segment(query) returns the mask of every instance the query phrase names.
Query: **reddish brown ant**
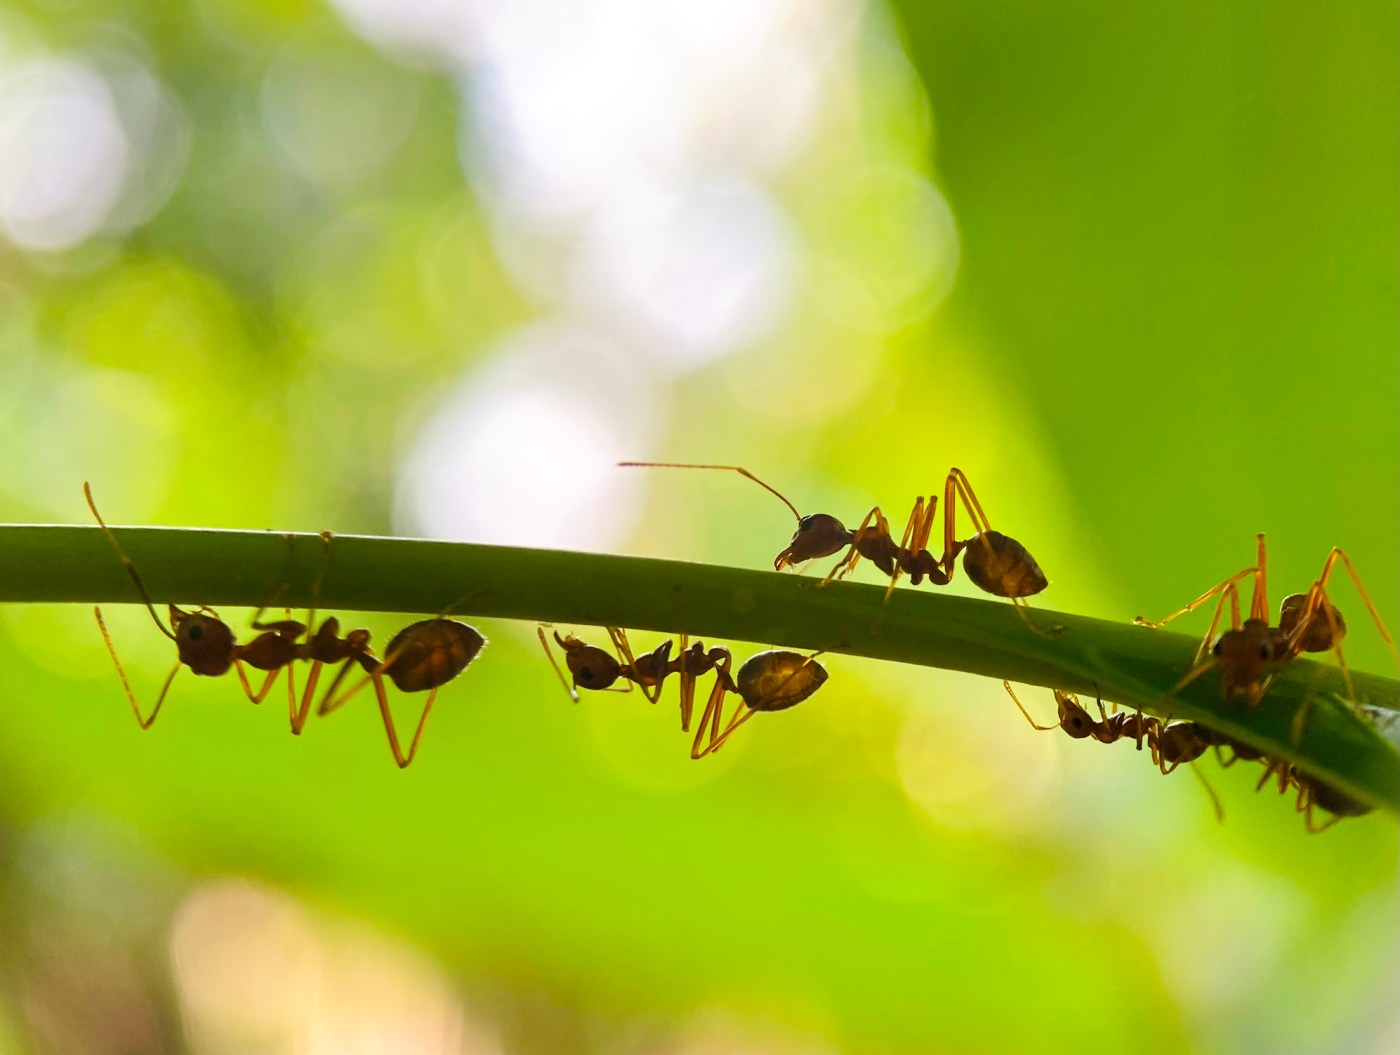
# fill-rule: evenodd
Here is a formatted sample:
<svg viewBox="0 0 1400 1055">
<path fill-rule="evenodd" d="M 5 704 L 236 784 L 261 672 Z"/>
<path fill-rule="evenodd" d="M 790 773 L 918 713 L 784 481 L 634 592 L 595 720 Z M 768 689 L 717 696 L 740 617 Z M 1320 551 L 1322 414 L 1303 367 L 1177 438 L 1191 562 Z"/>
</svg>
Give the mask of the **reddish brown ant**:
<svg viewBox="0 0 1400 1055">
<path fill-rule="evenodd" d="M 713 670 L 721 671 L 726 678 L 733 662 L 729 649 L 717 646 L 707 650 L 702 642 L 689 643 L 688 635 L 680 635 L 678 654 L 671 659 L 672 641 L 668 639 L 640 658 L 634 656 L 625 631 L 615 627 L 607 628 L 613 647 L 613 655 L 574 636 L 553 634 L 563 652 L 573 683 L 566 679 L 555 661 L 542 625 L 538 630 L 541 645 L 573 701 L 578 702 L 577 688 L 608 692 L 621 679 L 623 691 L 629 691 L 634 683 L 651 703 L 657 703 L 666 678 L 673 673 L 680 676 L 680 710 L 682 731 L 688 731 L 693 707 L 696 680 Z"/>
<path fill-rule="evenodd" d="M 255 614 L 252 627 L 263 632 L 247 644 L 237 644 L 233 630 L 213 610 L 203 605 L 190 612 L 169 604 L 169 629 L 162 623 L 135 567 L 98 511 L 89 485 L 85 481 L 84 490 L 88 504 L 99 525 L 137 589 L 158 628 L 177 645 L 178 660 L 163 684 L 155 705 L 148 717 L 143 717 L 102 616 L 100 607 L 94 607 L 94 615 L 138 723 L 144 731 L 154 723 L 176 674 L 183 665 L 199 676 L 219 676 L 234 668 L 247 699 L 256 704 L 262 703 L 281 671 L 297 656 L 297 640 L 305 631 L 305 625 L 292 620 L 261 622 Z M 243 668 L 244 664 L 267 673 L 262 686 L 254 693 Z M 294 690 L 289 683 L 289 701 L 294 700 Z"/>
<path fill-rule="evenodd" d="M 1165 721 L 1138 711 L 1107 713 L 1101 699 L 1096 700 L 1101 719 L 1094 720 L 1074 693 L 1053 689 L 1059 713 L 1059 721 L 1050 725 L 1038 724 L 1022 704 L 1008 681 L 1003 680 L 1003 687 L 1031 726 L 1040 731 L 1060 729 L 1073 739 L 1092 739 L 1102 743 L 1112 743 L 1124 738 L 1133 739 L 1140 751 L 1145 741 L 1150 751 L 1152 760 L 1163 775 L 1168 775 L 1182 764 L 1189 764 L 1209 796 L 1218 819 L 1224 819 L 1223 806 L 1214 790 L 1194 764 L 1209 748 L 1212 742 L 1197 723 L 1185 721 Z"/>
<path fill-rule="evenodd" d="M 541 644 L 570 696 L 577 702 L 577 689 L 608 690 L 619 680 L 637 685 L 654 704 L 668 675 L 674 672 L 680 676 L 680 705 L 682 730 L 688 731 L 693 710 L 694 690 L 697 679 L 712 671 L 716 678 L 692 742 L 691 757 L 696 760 L 718 749 L 754 713 L 787 709 L 809 698 L 828 679 L 825 669 L 811 657 L 783 650 L 767 650 L 747 659 L 732 677 L 732 652 L 719 646 L 706 650 L 702 642 L 688 644 L 688 637 L 681 634 L 677 657 L 670 659 L 672 642 L 668 640 L 639 659 L 634 659 L 624 629 L 608 627 L 615 655 L 571 635 L 553 634 L 564 654 L 572 685 L 556 662 L 542 626 L 538 631 Z M 724 698 L 733 692 L 743 701 L 726 724 L 723 717 Z"/>
<path fill-rule="evenodd" d="M 1303 814 L 1307 831 L 1315 834 L 1326 830 L 1345 817 L 1361 816 L 1372 811 L 1372 807 L 1360 802 L 1318 778 L 1307 775 L 1283 760 L 1268 760 L 1268 767 L 1256 786 L 1256 790 L 1260 790 L 1271 777 L 1275 777 L 1280 794 L 1287 795 L 1290 790 L 1296 790 L 1295 811 Z M 1312 814 L 1315 807 L 1333 815 L 1319 824 Z"/>
<path fill-rule="evenodd" d="M 741 466 L 628 461 L 620 466 L 713 469 L 737 472 L 776 496 L 794 513 L 798 527 L 792 539 L 773 561 L 776 570 L 847 551 L 821 583 L 844 578 L 864 556 L 890 578 L 887 596 L 903 573 L 917 586 L 925 577 L 936 586 L 950 583 L 961 553 L 965 573 L 981 590 L 1025 606 L 1025 598 L 1043 590 L 1049 583 L 1036 561 L 1018 541 L 992 529 L 964 473 L 954 467 L 946 476 L 943 509 L 943 552 L 938 558 L 926 548 L 937 519 L 938 496 L 917 498 L 899 543 L 895 544 L 890 525 L 878 506 L 871 509 L 854 532 L 833 516 L 822 513 L 803 516 L 784 495 Z M 961 501 L 976 530 L 968 539 L 956 538 L 956 499 Z"/>
<path fill-rule="evenodd" d="M 1217 596 L 1212 622 L 1198 649 L 1193 667 L 1170 691 L 1177 692 L 1214 665 L 1220 672 L 1224 696 L 1228 700 L 1242 693 L 1248 706 L 1257 706 L 1276 671 L 1304 652 L 1332 651 L 1336 657 L 1354 705 L 1355 689 L 1340 646 L 1347 629 L 1344 619 L 1327 594 L 1326 584 L 1338 560 L 1342 561 L 1384 641 L 1395 655 L 1395 646 L 1349 557 L 1338 547 L 1330 552 L 1319 576 L 1306 593 L 1287 596 L 1280 606 L 1279 626 L 1268 624 L 1266 543 L 1264 533 L 1258 533 L 1256 564 L 1233 574 L 1166 618 L 1153 622 L 1137 616 L 1134 623 L 1158 628 Z M 1249 619 L 1241 621 L 1237 585 L 1246 578 L 1254 580 Z M 1227 599 L 1231 610 L 1231 629 L 1214 638 Z M 1310 700 L 1296 713 L 1294 725 L 1294 741 L 1300 737 Z"/>
</svg>

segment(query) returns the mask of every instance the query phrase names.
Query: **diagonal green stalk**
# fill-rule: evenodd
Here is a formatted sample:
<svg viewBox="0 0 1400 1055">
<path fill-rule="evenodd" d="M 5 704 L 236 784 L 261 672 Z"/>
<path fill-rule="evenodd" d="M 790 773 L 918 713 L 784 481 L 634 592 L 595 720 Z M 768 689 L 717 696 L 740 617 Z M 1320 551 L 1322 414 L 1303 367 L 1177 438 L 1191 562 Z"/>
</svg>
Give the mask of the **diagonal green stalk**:
<svg viewBox="0 0 1400 1055">
<path fill-rule="evenodd" d="M 269 601 L 304 608 L 320 578 L 318 603 L 325 610 L 436 613 L 644 629 L 828 651 L 951 669 L 1087 694 L 1161 715 L 1197 720 L 1298 766 L 1360 801 L 1400 814 L 1400 748 L 1343 704 L 1345 686 L 1339 669 L 1300 659 L 1281 672 L 1256 710 L 1224 703 L 1213 671 L 1172 697 L 1167 692 L 1191 666 L 1197 639 L 1036 608 L 1029 618 L 1046 633 L 1035 633 L 1009 603 L 955 597 L 931 590 L 897 589 L 886 603 L 884 587 L 839 583 L 820 588 L 814 578 L 671 561 L 406 539 L 336 536 L 328 546 L 319 536 L 197 529 L 115 528 L 156 603 L 255 606 Z M 136 603 L 141 599 L 107 541 L 95 526 L 0 525 L 0 602 Z M 1395 679 L 1353 672 L 1358 702 L 1391 712 L 1400 708 L 1400 686 Z M 1312 700 L 1303 741 L 1291 745 L 1294 713 Z"/>
</svg>

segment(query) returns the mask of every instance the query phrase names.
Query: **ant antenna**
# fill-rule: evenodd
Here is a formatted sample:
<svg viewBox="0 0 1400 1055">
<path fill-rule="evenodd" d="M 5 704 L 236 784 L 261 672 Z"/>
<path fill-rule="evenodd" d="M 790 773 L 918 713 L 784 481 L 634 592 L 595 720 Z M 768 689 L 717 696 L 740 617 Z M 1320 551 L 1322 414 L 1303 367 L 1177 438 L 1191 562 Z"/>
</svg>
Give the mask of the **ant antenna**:
<svg viewBox="0 0 1400 1055">
<path fill-rule="evenodd" d="M 97 521 L 99 526 L 115 550 L 121 562 L 139 591 L 147 608 L 156 624 L 163 634 L 173 641 L 178 640 L 175 635 L 158 617 L 145 587 L 132 561 L 122 548 L 111 529 L 106 525 L 95 504 L 89 483 L 85 481 L 83 486 L 87 503 Z"/>
<path fill-rule="evenodd" d="M 763 481 L 747 470 L 737 466 L 707 464 L 624 461 L 616 463 L 621 467 L 662 467 L 729 470 L 737 472 L 751 480 L 779 498 L 793 513 L 795 517 L 800 523 L 802 519 L 801 515 L 793 504 L 783 495 L 773 487 Z"/>
</svg>

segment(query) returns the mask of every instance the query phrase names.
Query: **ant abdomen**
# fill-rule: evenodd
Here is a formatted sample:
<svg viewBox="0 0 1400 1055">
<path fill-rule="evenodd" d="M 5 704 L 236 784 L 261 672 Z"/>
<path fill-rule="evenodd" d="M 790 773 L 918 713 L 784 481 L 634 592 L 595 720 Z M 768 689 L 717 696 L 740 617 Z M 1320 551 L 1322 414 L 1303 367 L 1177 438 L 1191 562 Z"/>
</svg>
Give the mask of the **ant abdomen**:
<svg viewBox="0 0 1400 1055">
<path fill-rule="evenodd" d="M 1285 637 L 1292 641 L 1292 647 L 1305 652 L 1323 652 L 1332 650 L 1346 635 L 1346 623 L 1340 611 L 1324 598 L 1309 614 L 1308 595 L 1303 593 L 1295 593 L 1284 598 L 1280 606 L 1279 629 Z M 1299 628 L 1306 614 L 1306 624 Z M 1330 608 L 1331 620 L 1327 613 Z"/>
<path fill-rule="evenodd" d="M 809 656 L 786 650 L 768 650 L 756 654 L 744 662 L 738 670 L 735 681 L 739 694 L 749 708 L 755 711 L 778 711 L 792 707 L 811 697 L 827 680 L 828 674 L 824 667 Z"/>
<path fill-rule="evenodd" d="M 459 621 L 443 618 L 434 618 L 413 623 L 399 631 L 389 643 L 385 652 L 387 668 L 383 669 L 399 690 L 408 693 L 425 691 L 442 686 L 457 677 L 475 658 L 485 643 L 484 637 L 472 627 Z"/>
<path fill-rule="evenodd" d="M 974 584 L 984 591 L 1000 597 L 1019 598 L 1033 595 L 1047 588 L 1048 580 L 1036 561 L 1019 541 L 994 530 L 989 530 L 980 533 L 960 544 L 963 549 L 963 569 Z"/>
</svg>

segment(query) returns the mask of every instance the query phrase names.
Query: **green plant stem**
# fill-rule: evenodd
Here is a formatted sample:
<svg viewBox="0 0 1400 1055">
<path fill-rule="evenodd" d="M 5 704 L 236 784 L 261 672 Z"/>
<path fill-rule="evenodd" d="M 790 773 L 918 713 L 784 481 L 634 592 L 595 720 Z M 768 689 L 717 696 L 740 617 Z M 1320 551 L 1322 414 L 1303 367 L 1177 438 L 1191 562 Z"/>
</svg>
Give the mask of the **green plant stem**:
<svg viewBox="0 0 1400 1055">
<path fill-rule="evenodd" d="M 1161 715 L 1196 720 L 1303 768 L 1361 802 L 1400 814 L 1400 749 L 1341 703 L 1346 691 L 1340 671 L 1329 664 L 1297 660 L 1278 675 L 1258 709 L 1222 702 L 1217 675 L 1210 671 L 1173 697 L 1167 693 L 1191 666 L 1198 639 L 1036 608 L 1025 619 L 1009 603 L 956 597 L 930 589 L 900 587 L 886 601 L 884 588 L 843 582 L 820 587 L 816 578 L 661 560 L 406 539 L 336 536 L 328 543 L 318 536 L 196 529 L 116 528 L 154 601 L 217 606 L 310 605 L 317 579 L 322 610 L 439 613 L 578 625 L 615 626 L 755 642 L 946 668 L 1033 685 L 1061 688 Z M 109 543 L 95 526 L 0 525 L 0 602 L 134 603 L 140 598 Z M 1394 712 L 1400 705 L 1400 685 L 1394 679 L 1353 672 L 1357 702 Z M 1301 745 L 1291 745 L 1294 714 L 1312 700 Z"/>
</svg>

